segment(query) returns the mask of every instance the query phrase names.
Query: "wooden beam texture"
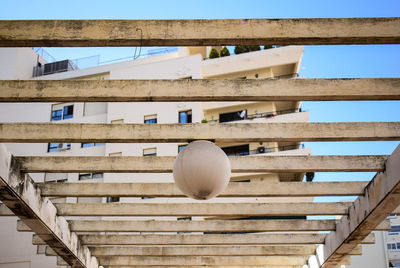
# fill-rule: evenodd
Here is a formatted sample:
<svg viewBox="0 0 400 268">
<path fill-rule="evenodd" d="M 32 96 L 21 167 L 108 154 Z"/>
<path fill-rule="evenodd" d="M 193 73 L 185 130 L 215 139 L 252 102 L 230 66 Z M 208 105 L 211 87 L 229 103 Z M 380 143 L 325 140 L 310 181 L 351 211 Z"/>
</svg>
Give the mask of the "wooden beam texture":
<svg viewBox="0 0 400 268">
<path fill-rule="evenodd" d="M 362 195 L 365 187 L 369 183 L 365 181 L 349 181 L 347 182 L 249 182 L 233 182 L 229 183 L 227 189 L 218 197 L 292 197 L 315 196 L 353 196 Z M 41 190 L 42 196 L 57 197 L 186 197 L 177 187 L 174 183 L 56 183 L 36 183 Z"/>
<path fill-rule="evenodd" d="M 175 256 L 272 256 L 277 255 L 300 256 L 306 256 L 315 254 L 316 246 L 314 245 L 296 245 L 292 246 L 282 245 L 273 245 L 261 246 L 257 245 L 253 246 L 235 246 L 231 245 L 227 246 L 213 246 L 207 245 L 209 246 L 128 246 L 120 246 L 88 247 L 94 256 Z M 53 256 L 57 254 L 50 248 L 46 248 L 46 255 Z"/>
<path fill-rule="evenodd" d="M 0 123 L 0 142 L 106 142 L 111 143 L 141 142 L 145 143 L 162 142 L 185 142 L 193 140 L 213 140 L 217 142 L 257 142 L 274 141 L 278 142 L 323 141 L 400 140 L 400 122 L 348 122 L 344 123 L 250 123 L 220 124 L 216 123 L 204 124 L 197 123 L 191 124 L 83 124 L 79 123 L 71 124 L 37 123 Z"/>
<path fill-rule="evenodd" d="M 198 79 L 192 80 L 67 80 L 0 80 L 0 102 L 130 102 L 175 101 L 179 102 L 194 101 L 315 101 L 342 100 L 400 100 L 400 78 L 364 78 L 362 79 L 285 79 L 215 80 Z"/>
<path fill-rule="evenodd" d="M 361 172 L 382 171 L 384 168 L 384 163 L 388 156 L 380 155 L 368 155 L 356 156 L 345 155 L 341 156 L 250 156 L 246 157 L 236 156 L 229 157 L 232 169 L 232 172 L 242 173 L 253 172 L 353 172 Z M 21 165 L 22 172 L 110 172 L 117 173 L 136 172 L 151 173 L 172 172 L 173 163 L 176 158 L 171 156 L 159 157 L 139 157 L 133 156 L 111 157 L 86 156 L 82 157 L 78 156 L 68 157 L 30 156 L 20 156 L 15 158 Z"/>
<path fill-rule="evenodd" d="M 69 223 L 71 230 L 77 232 L 270 232 L 293 231 L 327 231 L 334 230 L 336 221 L 334 220 L 216 220 L 194 221 L 174 221 L 164 220 L 160 221 L 146 220 L 103 220 L 99 221 L 93 220 L 70 220 Z M 18 231 L 30 231 L 30 228 L 21 221 L 18 221 L 17 228 Z"/>
<path fill-rule="evenodd" d="M 32 230 L 36 233 L 51 247 L 58 253 L 64 252 L 63 258 L 67 263 L 73 267 L 92 268 L 96 268 L 99 266 L 96 257 L 93 257 L 87 247 L 81 245 L 76 233 L 70 231 L 67 220 L 57 215 L 57 210 L 48 198 L 42 198 L 40 194 L 40 190 L 35 187 L 32 179 L 26 174 L 21 174 L 19 164 L 13 158 L 4 145 L 0 143 L 0 198 L 4 204 Z"/>
<path fill-rule="evenodd" d="M 365 190 L 365 195 L 358 197 L 349 209 L 349 215 L 341 219 L 337 224 L 336 231 L 329 234 L 325 241 L 325 245 L 319 255 L 319 262 L 321 267 L 334 267 L 340 263 L 344 255 L 351 250 L 365 237 L 369 234 L 371 229 L 378 225 L 389 216 L 394 209 L 400 205 L 400 147 L 399 145 L 386 162 L 384 171 L 378 173 L 368 185 Z"/>
<path fill-rule="evenodd" d="M 302 203 L 297 203 L 165 203 L 72 203 L 63 203 L 55 204 L 59 215 L 66 216 L 293 216 L 316 215 L 346 215 L 350 202 L 307 203 Z"/>
<path fill-rule="evenodd" d="M 326 234 L 318 233 L 306 233 L 266 234 L 260 233 L 255 234 L 185 234 L 163 235 L 134 235 L 130 234 L 116 235 L 81 235 L 80 238 L 81 242 L 86 245 L 266 245 L 281 244 L 286 245 L 309 244 L 321 244 L 325 241 Z M 372 233 L 364 239 L 360 244 L 375 244 L 375 238 L 373 233 Z M 35 245 L 45 245 L 45 242 L 38 236 L 34 234 L 32 243 Z"/>
<path fill-rule="evenodd" d="M 224 45 L 242 45 L 277 44 L 282 45 L 295 44 L 324 45 L 333 44 L 393 44 L 400 43 L 400 18 L 326 18 L 304 19 L 299 19 L 239 19 L 201 20 L 27 20 L 6 20 L 0 21 L 0 46 L 7 47 L 24 46 L 29 47 L 118 46 L 201 46 Z"/>
</svg>

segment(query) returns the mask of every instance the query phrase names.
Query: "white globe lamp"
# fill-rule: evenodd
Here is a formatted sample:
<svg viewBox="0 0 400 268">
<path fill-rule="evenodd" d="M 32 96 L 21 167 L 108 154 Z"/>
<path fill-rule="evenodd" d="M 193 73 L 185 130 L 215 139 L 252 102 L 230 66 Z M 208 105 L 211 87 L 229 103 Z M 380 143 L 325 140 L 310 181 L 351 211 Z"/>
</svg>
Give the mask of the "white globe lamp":
<svg viewBox="0 0 400 268">
<path fill-rule="evenodd" d="M 224 151 L 213 143 L 208 141 L 194 141 L 187 146 L 179 153 L 174 162 L 173 171 L 173 175 L 176 185 L 183 193 L 189 197 L 200 200 L 206 200 L 215 197 L 226 189 L 231 176 L 231 168 L 229 160 Z"/>
</svg>

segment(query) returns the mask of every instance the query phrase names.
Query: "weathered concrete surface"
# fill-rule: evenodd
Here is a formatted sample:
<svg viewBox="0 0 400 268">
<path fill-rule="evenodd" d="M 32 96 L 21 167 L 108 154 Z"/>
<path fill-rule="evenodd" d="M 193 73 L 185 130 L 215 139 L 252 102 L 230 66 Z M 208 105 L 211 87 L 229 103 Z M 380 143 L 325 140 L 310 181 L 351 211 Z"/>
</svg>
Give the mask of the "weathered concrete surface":
<svg viewBox="0 0 400 268">
<path fill-rule="evenodd" d="M 152 256 L 100 256 L 98 257 L 100 265 L 175 265 L 179 266 L 198 265 L 271 265 L 301 265 L 306 263 L 307 257 L 301 256 L 176 256 L 164 256 L 160 257 Z"/>
<path fill-rule="evenodd" d="M 314 196 L 351 196 L 362 195 L 368 182 L 364 181 L 348 181 L 344 182 L 250 182 L 231 182 L 225 191 L 218 196 L 220 197 L 291 197 Z M 42 196 L 61 197 L 155 197 L 186 197 L 177 187 L 174 183 L 56 183 L 38 183 L 36 184 L 41 190 Z"/>
<path fill-rule="evenodd" d="M 15 214 L 4 204 L 0 203 L 0 216 L 15 216 Z M 0 187 L 0 192 L 4 191 L 5 190 L 4 187 Z"/>
<path fill-rule="evenodd" d="M 190 221 L 174 221 L 164 220 L 160 221 L 148 220 L 103 220 L 99 221 L 93 220 L 68 220 L 71 231 L 78 232 L 209 232 L 271 232 L 294 231 L 328 231 L 335 230 L 336 224 L 336 220 L 258 220 L 224 220 Z M 373 230 L 387 231 L 391 229 L 390 220 L 385 220 L 379 225 Z M 18 221 L 17 226 L 17 230 L 21 232 L 29 232 L 32 230 L 22 221 Z"/>
<path fill-rule="evenodd" d="M 380 155 L 365 155 L 359 156 L 343 155 L 341 156 L 250 156 L 246 157 L 236 156 L 229 157 L 232 169 L 232 172 L 242 173 L 251 172 L 355 172 L 383 171 L 384 167 L 384 163 L 388 156 Z M 76 157 L 20 156 L 15 158 L 21 165 L 21 171 L 26 172 L 112 172 L 116 173 L 137 172 L 151 173 L 172 172 L 173 162 L 175 158 L 171 156 L 151 157 L 122 156 L 118 157 L 99 157 L 95 156 L 83 157 L 76 156 Z"/>
<path fill-rule="evenodd" d="M 286 245 L 307 244 L 321 244 L 325 241 L 326 234 L 316 233 L 290 233 L 286 234 L 189 234 L 167 235 L 133 235 L 129 234 L 117 235 L 81 235 L 80 238 L 82 243 L 86 245 L 261 245 L 282 244 Z M 375 243 L 375 238 L 373 233 L 372 233 L 364 239 L 361 244 L 371 244 Z M 35 245 L 43 245 L 44 243 L 40 237 L 34 234 L 32 243 Z"/>
<path fill-rule="evenodd" d="M 229 245 L 231 246 L 144 246 L 132 246 L 128 247 L 124 246 L 100 247 L 89 247 L 89 248 L 94 256 L 175 256 L 260 256 L 271 256 L 275 255 L 298 256 L 311 255 L 315 253 L 316 245 L 301 245 L 289 246 L 285 245 L 249 246 L 235 246 Z M 55 256 L 56 254 L 49 246 L 46 250 L 46 255 Z"/>
<path fill-rule="evenodd" d="M 350 202 L 304 203 L 299 202 L 297 203 L 168 203 L 164 204 L 152 203 L 63 203 L 55 204 L 59 215 L 66 216 L 293 216 L 316 215 L 346 215 Z"/>
<path fill-rule="evenodd" d="M 0 142 L 110 142 L 115 143 L 140 142 L 144 143 L 165 142 L 184 142 L 196 140 L 209 140 L 226 143 L 233 142 L 259 142 L 272 141 L 276 142 L 325 141 L 399 140 L 400 140 L 400 122 L 348 122 L 344 123 L 238 123 L 221 124 L 215 123 L 203 124 L 199 123 L 189 124 L 84 124 L 80 123 L 70 124 L 38 123 L 0 123 Z"/>
<path fill-rule="evenodd" d="M 369 234 L 371 229 L 378 225 L 392 213 L 392 211 L 400 205 L 400 147 L 399 145 L 386 162 L 384 171 L 378 173 L 365 189 L 365 195 L 358 197 L 350 207 L 348 216 L 341 219 L 337 224 L 336 231 L 331 233 L 327 236 L 323 250 L 319 255 L 321 267 L 333 267 L 340 263 L 343 256 L 350 251 L 363 239 Z"/>
<path fill-rule="evenodd" d="M 270 232 L 293 231 L 327 231 L 334 230 L 336 221 L 334 220 L 272 220 L 218 220 L 196 221 L 174 221 L 162 220 L 158 221 L 148 220 L 103 220 L 99 221 L 93 220 L 69 220 L 71 230 L 77 232 L 210 232 Z M 17 227 L 17 231 L 28 231 L 31 229 L 22 223 L 24 222 L 19 221 Z"/>
<path fill-rule="evenodd" d="M 267 79 L 231 80 L 207 79 L 195 80 L 186 79 L 182 80 L 56 80 L 39 81 L 25 80 L 0 80 L 0 102 L 95 102 L 99 101 L 106 102 L 132 102 L 173 101 L 181 102 L 192 101 L 293 101 L 354 100 L 400 100 L 400 78 L 364 78 L 362 79 Z"/>
<path fill-rule="evenodd" d="M 67 263 L 73 267 L 92 268 L 96 268 L 99 266 L 96 257 L 91 256 L 89 249 L 81 245 L 76 233 L 70 231 L 68 224 L 65 218 L 57 216 L 57 210 L 48 198 L 42 198 L 40 194 L 40 190 L 35 187 L 32 179 L 26 174 L 22 174 L 18 163 L 7 150 L 5 146 L 0 143 L 0 198 L 4 204 L 32 230 L 51 247 L 58 253 L 63 253 L 63 258 Z"/>
<path fill-rule="evenodd" d="M 7 47 L 23 46 L 33 47 L 110 46 L 193 46 L 278 44 L 282 45 L 293 44 L 395 44 L 400 42 L 400 18 L 319 18 L 317 19 L 272 19 L 198 20 L 28 20 L 8 20 L 0 21 L 0 46 Z"/>
</svg>

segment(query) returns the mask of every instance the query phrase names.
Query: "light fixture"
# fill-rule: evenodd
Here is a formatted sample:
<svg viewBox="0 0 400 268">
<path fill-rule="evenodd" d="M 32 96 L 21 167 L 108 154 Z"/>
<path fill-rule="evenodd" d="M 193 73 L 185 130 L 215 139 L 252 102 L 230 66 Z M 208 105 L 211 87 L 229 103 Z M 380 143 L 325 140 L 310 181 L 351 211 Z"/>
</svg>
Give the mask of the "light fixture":
<svg viewBox="0 0 400 268">
<path fill-rule="evenodd" d="M 231 168 L 229 160 L 224 151 L 213 143 L 208 141 L 194 141 L 184 148 L 178 155 L 175 160 L 173 168 L 173 175 L 176 185 L 183 193 L 189 197 L 200 200 L 205 200 L 213 198 L 225 190 L 229 182 L 231 175 Z"/>
</svg>

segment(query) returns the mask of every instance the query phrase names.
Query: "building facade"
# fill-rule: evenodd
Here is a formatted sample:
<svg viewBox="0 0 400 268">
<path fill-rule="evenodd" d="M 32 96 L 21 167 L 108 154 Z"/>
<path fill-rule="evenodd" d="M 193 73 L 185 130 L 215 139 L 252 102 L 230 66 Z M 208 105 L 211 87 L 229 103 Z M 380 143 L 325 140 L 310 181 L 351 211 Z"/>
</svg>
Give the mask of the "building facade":
<svg viewBox="0 0 400 268">
<path fill-rule="evenodd" d="M 0 49 L 0 56 L 6 64 L 0 67 L 0 79 L 32 79 L 39 80 L 88 79 L 96 80 L 113 79 L 264 79 L 272 78 L 285 79 L 297 77 L 304 48 L 300 46 L 286 46 L 212 59 L 204 59 L 210 48 L 181 48 L 176 52 L 160 55 L 82 69 L 70 68 L 69 63 L 60 68 L 55 65 L 46 65 L 46 61 L 29 48 Z M 204 124 L 266 122 L 308 122 L 309 112 L 301 111 L 300 102 L 291 102 L 218 102 L 198 103 L 194 102 L 134 103 L 4 103 L 0 104 L 0 122 L 40 122 L 63 123 L 107 123 L 111 124 L 138 123 L 158 124 L 179 123 L 195 123 Z M 8 149 L 15 155 L 96 156 L 176 156 L 187 143 L 147 143 L 135 144 L 109 143 L 74 143 L 20 144 L 7 144 Z M 0 268 L 17 267 L 56 267 L 56 258 L 35 254 L 43 252 L 43 248 L 31 246 L 31 233 L 16 233 L 16 217 L 4 217 L 0 219 L 3 227 L 0 232 L 0 241 L 11 241 L 11 243 L 0 243 Z M 156 174 L 70 173 L 31 174 L 36 182 L 173 182 L 172 174 L 160 173 Z M 217 144 L 229 155 L 241 155 L 246 158 L 253 155 L 274 154 L 308 155 L 312 150 L 302 148 L 300 143 L 290 142 L 259 143 Z M 248 182 L 261 181 L 303 181 L 304 174 L 242 174 L 233 174 L 232 181 Z M 97 198 L 69 198 L 52 199 L 55 202 L 166 202 L 164 198 L 113 198 L 109 197 Z M 246 202 L 289 202 L 284 198 L 247 198 Z M 235 202 L 230 198 L 219 198 L 211 202 Z M 199 202 L 183 198 L 176 198 L 172 202 Z M 299 202 L 312 200 L 308 198 L 297 198 Z M 158 217 L 140 217 L 140 219 L 154 219 Z M 195 217 L 183 220 L 197 220 Z M 98 219 L 107 219 L 107 217 L 98 217 Z M 182 220 L 172 216 L 171 219 Z"/>
</svg>

